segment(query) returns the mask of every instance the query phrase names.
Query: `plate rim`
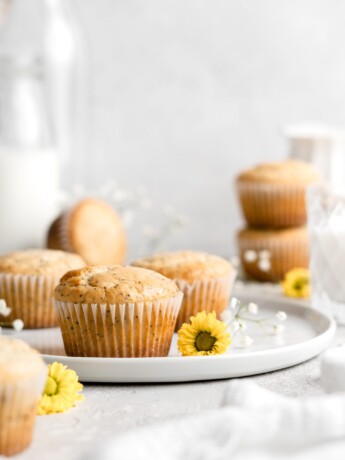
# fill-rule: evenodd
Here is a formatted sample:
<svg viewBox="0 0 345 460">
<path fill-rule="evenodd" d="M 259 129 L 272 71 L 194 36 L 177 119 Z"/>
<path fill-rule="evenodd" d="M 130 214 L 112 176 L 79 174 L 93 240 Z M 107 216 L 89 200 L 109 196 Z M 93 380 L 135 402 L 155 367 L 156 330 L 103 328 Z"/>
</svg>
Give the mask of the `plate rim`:
<svg viewBox="0 0 345 460">
<path fill-rule="evenodd" d="M 269 356 L 284 353 L 292 352 L 301 347 L 301 343 L 305 346 L 321 341 L 326 340 L 329 335 L 330 340 L 334 335 L 337 327 L 334 319 L 326 312 L 313 308 L 305 301 L 297 300 L 289 298 L 272 298 L 269 294 L 259 293 L 260 301 L 277 302 L 300 308 L 306 312 L 311 311 L 317 314 L 323 319 L 327 321 L 324 331 L 311 338 L 299 343 L 264 350 L 254 351 L 247 351 L 238 354 L 226 353 L 221 355 L 199 356 L 183 356 L 149 357 L 89 357 L 75 356 L 59 355 L 41 354 L 42 358 L 49 363 L 63 359 L 66 363 L 71 363 L 76 362 L 86 364 L 88 363 L 93 364 L 111 364 L 120 363 L 123 365 L 134 366 L 139 363 L 151 362 L 149 363 L 171 362 L 184 362 L 208 359 L 209 360 L 216 360 L 223 361 L 241 359 L 245 358 L 248 359 L 255 357 Z M 240 297 L 242 293 L 238 292 L 236 297 Z"/>
</svg>

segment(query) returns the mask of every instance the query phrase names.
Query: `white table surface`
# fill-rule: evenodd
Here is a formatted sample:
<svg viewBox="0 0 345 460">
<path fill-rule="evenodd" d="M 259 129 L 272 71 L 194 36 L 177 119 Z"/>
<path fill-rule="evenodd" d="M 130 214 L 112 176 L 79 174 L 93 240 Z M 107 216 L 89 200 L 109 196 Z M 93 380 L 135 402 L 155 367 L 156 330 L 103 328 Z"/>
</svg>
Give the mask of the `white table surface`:
<svg viewBox="0 0 345 460">
<path fill-rule="evenodd" d="M 220 404 L 228 380 L 191 383 L 167 384 L 123 384 L 119 385 L 109 384 L 85 385 L 84 389 L 85 401 L 66 413 L 38 417 L 32 445 L 29 449 L 14 458 L 20 460 L 74 460 L 83 458 L 83 454 L 96 444 L 110 438 L 115 434 L 138 427 L 169 420 L 183 416 L 217 408 Z M 319 358 L 315 358 L 300 365 L 278 371 L 248 378 L 264 387 L 287 396 L 295 397 L 306 396 L 321 393 L 322 389 L 319 380 Z M 333 343 L 337 344 L 345 342 L 345 327 L 338 327 Z"/>
</svg>

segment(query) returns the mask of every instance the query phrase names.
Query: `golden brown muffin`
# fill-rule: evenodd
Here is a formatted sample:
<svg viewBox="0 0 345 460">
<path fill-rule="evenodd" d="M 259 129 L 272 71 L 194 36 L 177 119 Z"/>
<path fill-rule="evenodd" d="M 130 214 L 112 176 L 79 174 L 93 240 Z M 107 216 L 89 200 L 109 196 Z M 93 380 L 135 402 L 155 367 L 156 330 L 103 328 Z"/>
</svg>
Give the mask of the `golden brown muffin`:
<svg viewBox="0 0 345 460">
<path fill-rule="evenodd" d="M 241 230 L 238 234 L 238 244 L 242 265 L 247 274 L 257 280 L 262 281 L 278 281 L 284 278 L 285 274 L 290 270 L 297 267 L 308 267 L 308 237 L 306 227 L 300 227 L 300 228 L 268 230 L 256 229 L 247 229 Z"/>
<path fill-rule="evenodd" d="M 17 251 L 0 257 L 0 298 L 5 299 L 8 306 L 12 309 L 11 313 L 8 317 L 4 318 L 0 315 L 0 321 L 12 321 L 17 318 L 22 319 L 26 328 L 35 328 L 52 327 L 57 326 L 57 316 L 52 301 L 52 296 L 54 288 L 61 276 L 68 270 L 85 266 L 83 259 L 78 255 L 60 251 L 41 249 L 43 250 L 36 249 L 32 250 Z"/>
<path fill-rule="evenodd" d="M 215 311 L 219 317 L 223 310 L 227 307 L 231 290 L 236 274 L 236 272 L 228 261 L 218 256 L 211 255 L 203 252 L 189 251 L 178 251 L 159 254 L 154 256 L 135 261 L 132 265 L 157 271 L 175 281 L 179 288 L 184 294 L 183 300 L 176 326 L 176 331 L 180 328 L 184 322 L 189 322 L 190 317 L 203 310 L 207 312 Z"/>
<path fill-rule="evenodd" d="M 169 279 L 155 272 L 141 268 L 117 266 L 94 266 L 67 272 L 62 278 L 54 293 L 55 304 L 58 312 L 59 321 L 67 355 L 76 356 L 137 357 L 144 356 L 166 356 L 169 351 L 176 321 L 182 298 L 182 294 L 175 283 Z"/>
<path fill-rule="evenodd" d="M 54 249 L 60 249 L 79 254 L 89 265 L 98 264 L 123 264 L 126 256 L 127 246 L 126 235 L 121 221 L 118 215 L 112 207 L 102 200 L 89 198 L 83 200 L 78 203 L 71 209 L 59 216 L 52 224 L 48 232 L 47 247 Z"/>
<path fill-rule="evenodd" d="M 37 351 L 31 348 L 25 343 L 19 340 L 12 339 L 4 336 L 0 336 L 0 451 L 0 455 L 10 456 L 22 451 L 31 443 L 37 406 L 45 386 L 47 371 L 45 364 Z"/>
<path fill-rule="evenodd" d="M 313 184 L 320 182 L 320 177 L 317 171 L 311 164 L 296 160 L 290 160 L 278 163 L 261 164 L 239 175 L 236 182 L 241 205 L 244 216 L 248 224 L 253 227 L 266 228 L 278 228 L 300 226 L 306 224 L 306 209 L 305 194 L 307 186 Z"/>
</svg>

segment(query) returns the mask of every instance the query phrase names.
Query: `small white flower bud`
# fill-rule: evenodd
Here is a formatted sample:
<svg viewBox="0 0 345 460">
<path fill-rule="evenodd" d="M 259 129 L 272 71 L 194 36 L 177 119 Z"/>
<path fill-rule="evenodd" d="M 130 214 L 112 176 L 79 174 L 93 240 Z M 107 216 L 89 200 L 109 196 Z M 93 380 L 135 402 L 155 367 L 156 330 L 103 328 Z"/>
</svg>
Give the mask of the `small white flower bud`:
<svg viewBox="0 0 345 460">
<path fill-rule="evenodd" d="M 257 259 L 257 254 L 255 250 L 246 250 L 244 253 L 244 260 L 249 263 L 252 263 L 256 261 Z"/>
<path fill-rule="evenodd" d="M 236 309 L 239 303 L 239 300 L 235 297 L 233 297 L 230 302 L 230 308 L 232 309 Z"/>
<path fill-rule="evenodd" d="M 269 259 L 261 258 L 258 262 L 258 268 L 263 272 L 268 272 L 271 268 L 271 264 Z"/>
<path fill-rule="evenodd" d="M 13 329 L 16 331 L 20 331 L 22 330 L 24 326 L 24 322 L 20 319 L 17 319 L 12 322 Z"/>
<path fill-rule="evenodd" d="M 248 305 L 248 312 L 253 315 L 256 315 L 258 312 L 258 305 L 256 303 L 250 302 Z"/>
<path fill-rule="evenodd" d="M 241 331 L 243 331 L 247 329 L 247 327 L 246 323 L 242 322 L 244 321 L 239 321 L 239 327 Z"/>
<path fill-rule="evenodd" d="M 287 319 L 287 315 L 284 311 L 281 311 L 277 312 L 275 316 L 278 321 L 285 321 Z"/>
<path fill-rule="evenodd" d="M 221 320 L 225 323 L 229 323 L 231 320 L 232 316 L 231 312 L 227 309 L 228 310 L 223 311 L 221 315 Z"/>
<path fill-rule="evenodd" d="M 251 346 L 253 342 L 253 340 L 250 336 L 246 335 L 245 335 L 241 337 L 240 342 L 240 343 L 243 348 L 247 348 Z"/>
<path fill-rule="evenodd" d="M 275 335 L 280 335 L 285 329 L 285 327 L 281 324 L 276 324 L 278 325 L 274 325 L 272 329 L 272 334 Z"/>
<path fill-rule="evenodd" d="M 9 315 L 11 313 L 11 309 L 8 307 L 7 306 L 6 301 L 4 299 L 0 299 L 0 315 L 5 316 L 5 317 Z"/>
<path fill-rule="evenodd" d="M 231 325 L 233 332 L 237 332 L 240 328 L 240 325 L 238 321 L 233 321 L 231 324 Z"/>
</svg>

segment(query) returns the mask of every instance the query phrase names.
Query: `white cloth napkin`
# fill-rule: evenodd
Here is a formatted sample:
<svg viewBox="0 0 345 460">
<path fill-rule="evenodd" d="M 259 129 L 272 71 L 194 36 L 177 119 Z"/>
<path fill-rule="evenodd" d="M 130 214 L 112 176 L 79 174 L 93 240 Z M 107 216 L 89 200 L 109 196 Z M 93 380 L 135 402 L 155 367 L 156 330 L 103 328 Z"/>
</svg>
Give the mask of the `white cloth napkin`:
<svg viewBox="0 0 345 460">
<path fill-rule="evenodd" d="M 238 460 L 266 460 L 294 458 L 302 460 L 328 459 L 328 460 L 345 458 L 345 393 L 315 396 L 303 399 L 287 398 L 268 391 L 249 381 L 243 380 L 234 380 L 229 382 L 222 406 L 216 410 L 203 412 L 197 415 L 184 417 L 179 420 L 129 431 L 116 437 L 110 443 L 100 446 L 88 456 L 87 460 Z"/>
</svg>

